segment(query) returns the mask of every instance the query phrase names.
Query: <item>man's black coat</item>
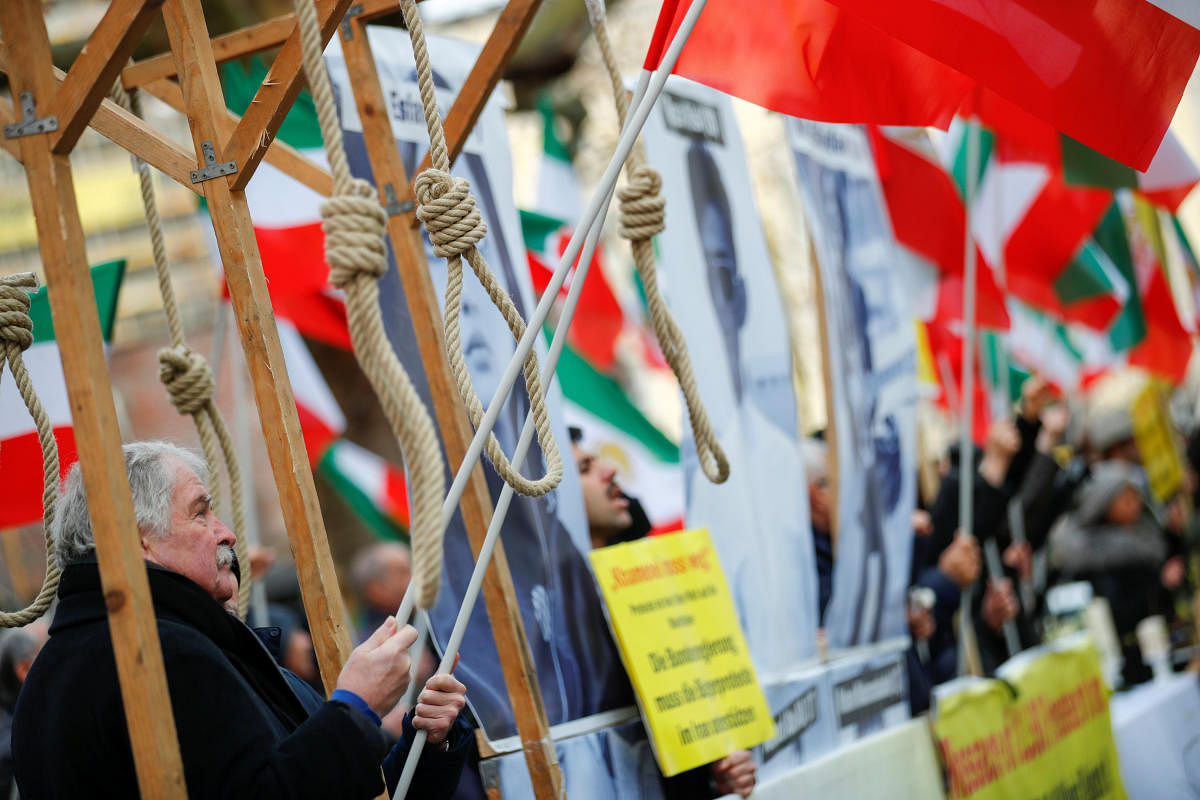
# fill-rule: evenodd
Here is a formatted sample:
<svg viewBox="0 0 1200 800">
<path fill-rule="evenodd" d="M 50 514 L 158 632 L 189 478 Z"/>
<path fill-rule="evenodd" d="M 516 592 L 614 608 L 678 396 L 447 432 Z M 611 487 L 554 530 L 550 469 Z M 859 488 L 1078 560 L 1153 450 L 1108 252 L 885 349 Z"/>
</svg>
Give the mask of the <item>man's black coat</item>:
<svg viewBox="0 0 1200 800">
<path fill-rule="evenodd" d="M 379 764 L 389 749 L 386 736 L 364 714 L 341 703 L 328 702 L 310 716 L 254 633 L 226 612 L 196 584 L 175 572 L 148 565 L 149 580 L 189 797 L 196 798 L 374 798 L 385 788 Z M 14 722 L 13 747 L 18 785 L 24 798 L 137 797 L 137 784 L 97 566 L 94 561 L 69 565 L 62 573 L 58 606 L 49 640 L 36 660 L 18 700 Z"/>
</svg>

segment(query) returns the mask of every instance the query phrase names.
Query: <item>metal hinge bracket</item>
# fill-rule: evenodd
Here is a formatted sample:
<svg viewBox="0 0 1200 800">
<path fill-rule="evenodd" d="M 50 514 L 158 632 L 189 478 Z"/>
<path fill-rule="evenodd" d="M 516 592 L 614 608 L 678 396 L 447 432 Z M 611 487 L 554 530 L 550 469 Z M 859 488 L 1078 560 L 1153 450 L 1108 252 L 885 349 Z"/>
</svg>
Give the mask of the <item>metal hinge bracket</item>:
<svg viewBox="0 0 1200 800">
<path fill-rule="evenodd" d="M 411 199 L 403 202 L 399 201 L 393 184 L 385 182 L 384 187 L 385 204 L 384 208 L 389 216 L 395 216 L 405 214 L 414 210 L 415 204 Z"/>
<path fill-rule="evenodd" d="M 352 17 L 364 14 L 364 8 L 361 3 L 357 3 L 349 7 L 339 25 L 343 39 L 348 40 L 353 38 L 353 29 L 351 23 Z"/>
<path fill-rule="evenodd" d="M 229 161 L 221 163 L 217 162 L 213 142 L 206 140 L 201 143 L 206 166 L 201 169 L 191 171 L 190 176 L 192 184 L 200 183 L 218 177 L 237 173 L 237 166 L 235 161 Z"/>
<path fill-rule="evenodd" d="M 31 135 L 39 134 L 58 130 L 58 116 L 51 116 L 37 119 L 33 91 L 21 91 L 19 99 L 22 116 L 22 121 L 5 125 L 4 134 L 6 139 L 13 139 Z"/>
</svg>

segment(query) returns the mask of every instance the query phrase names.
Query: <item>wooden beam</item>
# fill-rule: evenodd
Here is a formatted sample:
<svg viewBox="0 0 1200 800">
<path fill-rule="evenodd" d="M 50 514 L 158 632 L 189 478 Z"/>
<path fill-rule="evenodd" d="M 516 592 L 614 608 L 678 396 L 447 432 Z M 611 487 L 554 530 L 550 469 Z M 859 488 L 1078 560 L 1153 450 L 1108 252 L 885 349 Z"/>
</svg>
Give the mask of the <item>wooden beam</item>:
<svg viewBox="0 0 1200 800">
<path fill-rule="evenodd" d="M 141 797 L 166 800 L 186 796 L 186 788 L 155 619 L 126 470 L 84 240 L 68 156 L 52 152 L 50 136 L 41 134 L 19 139 L 34 212 L 54 323 L 72 412 L 75 437 L 86 494 L 98 500 L 89 506 L 119 681 Z M 0 24 L 11 52 L 10 79 L 14 94 L 32 90 L 39 116 L 53 108 L 56 86 L 41 0 L 5 0 L 0 3 Z"/>
<path fill-rule="evenodd" d="M 329 171 L 307 158 L 294 148 L 275 138 L 266 154 L 266 161 L 324 197 L 332 195 L 332 177 Z M 168 79 L 158 79 L 140 86 L 141 90 L 147 92 L 181 113 L 186 113 L 182 92 L 178 84 Z M 217 114 L 214 119 L 220 136 L 229 137 L 241 118 L 227 110 L 222 114 Z"/>
<path fill-rule="evenodd" d="M 351 648 L 347 619 L 301 433 L 295 405 L 244 191 L 233 190 L 227 180 L 219 177 L 200 183 L 207 199 L 259 411 L 260 419 L 287 529 L 320 670 L 327 690 L 332 690 Z M 177 66 L 197 155 L 203 142 L 213 142 L 218 162 L 229 159 L 221 145 L 216 120 L 225 113 L 216 67 L 200 0 L 167 0 L 162 11 Z"/>
<path fill-rule="evenodd" d="M 295 28 L 295 13 L 288 14 L 211 39 L 216 62 L 220 64 L 275 48 L 284 43 Z M 127 89 L 137 88 L 156 80 L 176 77 L 175 62 L 170 52 L 147 58 L 125 68 L 121 75 L 123 86 Z M 364 7 L 360 17 L 367 20 L 398 11 L 397 0 L 363 0 L 355 5 Z"/>
<path fill-rule="evenodd" d="M 559 798 L 563 790 L 562 777 L 502 542 L 498 543 L 483 585 L 484 599 L 536 797 Z M 450 371 L 442 331 L 442 319 L 420 232 L 401 215 L 389 216 L 388 229 L 434 405 L 434 411 L 450 464 L 462 463 L 473 432 Z M 401 196 L 410 186 L 399 152 L 363 22 L 351 20 L 351 38 L 342 37 L 342 47 L 362 126 L 366 147 L 381 198 L 388 184 Z M 474 552 L 478 557 L 492 514 L 492 503 L 481 465 L 477 463 L 460 504 L 464 524 Z"/>
<path fill-rule="evenodd" d="M 232 191 L 243 191 L 260 163 L 303 84 L 301 43 L 298 30 L 293 30 L 283 45 L 254 99 L 224 149 L 238 165 L 238 172 L 228 177 Z M 321 42 L 327 43 L 347 12 L 352 0 L 316 0 L 318 20 L 321 28 Z"/>
<path fill-rule="evenodd" d="M 456 160 L 488 99 L 502 77 L 543 0 L 509 0 L 445 119 L 444 127 L 451 164 Z M 423 171 L 431 165 L 431 155 L 427 153 L 416 174 Z"/>
<path fill-rule="evenodd" d="M 92 128 L 129 152 L 141 158 L 153 167 L 190 190 L 199 193 L 199 189 L 190 182 L 190 172 L 198 166 L 195 156 L 168 138 L 147 125 L 144 121 L 109 100 L 105 99 L 96 110 L 90 122 Z M 4 44 L 0 41 L 0 72 L 9 72 L 9 61 Z M 65 79 L 65 73 L 56 68 L 52 71 L 56 81 L 60 82 Z M 6 149 L 18 147 L 17 140 L 0 140 Z M 11 104 L 4 103 L 5 108 L 11 109 Z"/>
<path fill-rule="evenodd" d="M 163 0 L 113 0 L 71 67 L 57 94 L 50 113 L 58 116 L 58 132 L 52 136 L 54 153 L 66 154 L 71 152 L 96 109 L 109 92 L 145 31 L 156 16 Z"/>
</svg>

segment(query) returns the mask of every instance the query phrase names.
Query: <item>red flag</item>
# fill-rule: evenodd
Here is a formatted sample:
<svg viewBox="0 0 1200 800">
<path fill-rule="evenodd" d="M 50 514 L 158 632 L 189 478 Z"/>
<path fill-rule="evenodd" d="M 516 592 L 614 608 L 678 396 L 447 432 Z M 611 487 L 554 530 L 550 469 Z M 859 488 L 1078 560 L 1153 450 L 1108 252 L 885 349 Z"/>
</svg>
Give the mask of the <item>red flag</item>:
<svg viewBox="0 0 1200 800">
<path fill-rule="evenodd" d="M 825 0 L 756 0 L 751 5 L 741 0 L 708 0 L 673 72 L 788 115 L 830 122 L 870 122 L 899 125 L 934 125 L 945 129 L 971 86 L 969 78 L 844 12 Z M 657 67 L 656 49 L 661 49 L 665 30 L 673 36 L 683 16 L 677 2 L 665 2 L 647 66 Z"/>
<path fill-rule="evenodd" d="M 835 6 L 966 75 L 1088 146 L 1141 171 L 1148 167 L 1163 138 L 1200 54 L 1200 8 L 1194 3 L 1169 3 L 1161 0 L 857 0 L 830 0 Z M 767 16 L 754 13 L 743 16 L 769 21 Z"/>
<path fill-rule="evenodd" d="M 964 269 L 966 216 L 962 197 L 947 172 L 937 163 L 885 135 L 873 126 L 869 129 L 874 157 L 895 235 L 899 242 L 934 264 L 944 276 L 939 284 L 936 318 L 962 320 L 962 277 Z M 1002 292 L 976 246 L 977 325 L 1005 330 L 1009 325 Z"/>
</svg>

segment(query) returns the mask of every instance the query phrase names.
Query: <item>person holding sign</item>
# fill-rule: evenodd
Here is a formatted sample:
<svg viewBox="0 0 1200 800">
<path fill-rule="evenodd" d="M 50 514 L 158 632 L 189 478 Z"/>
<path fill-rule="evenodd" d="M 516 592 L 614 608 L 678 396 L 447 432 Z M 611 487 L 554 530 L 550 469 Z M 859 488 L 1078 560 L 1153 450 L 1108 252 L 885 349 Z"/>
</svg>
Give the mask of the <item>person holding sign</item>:
<svg viewBox="0 0 1200 800">
<path fill-rule="evenodd" d="M 593 547 L 601 547 L 614 536 L 628 529 L 634 520 L 629 510 L 631 501 L 621 490 L 613 466 L 600 460 L 582 447 L 583 430 L 572 426 L 570 432 L 573 451 L 580 476 L 585 506 Z M 679 800 L 720 796 L 733 793 L 747 798 L 755 787 L 756 766 L 749 750 L 738 749 L 717 761 L 663 779 L 664 800 Z"/>
</svg>

